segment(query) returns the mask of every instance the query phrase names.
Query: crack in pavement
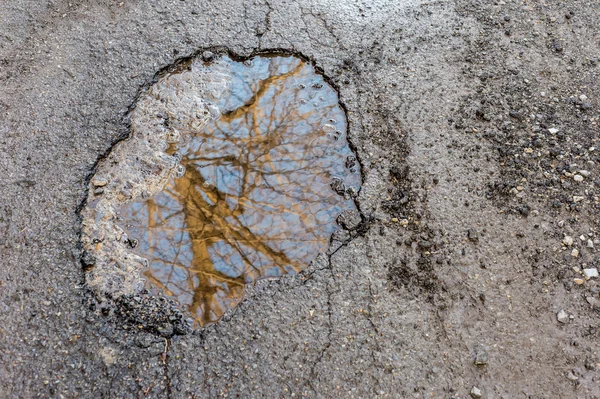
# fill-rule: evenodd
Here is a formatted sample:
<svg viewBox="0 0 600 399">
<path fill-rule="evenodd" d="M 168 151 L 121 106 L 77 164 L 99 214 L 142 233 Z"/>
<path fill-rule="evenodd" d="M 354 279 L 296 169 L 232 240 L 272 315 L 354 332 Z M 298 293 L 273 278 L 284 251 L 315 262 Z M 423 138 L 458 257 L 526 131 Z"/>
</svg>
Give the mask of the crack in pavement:
<svg viewBox="0 0 600 399">
<path fill-rule="evenodd" d="M 301 12 L 300 16 L 305 28 L 306 33 L 309 39 L 322 46 L 330 48 L 334 48 L 337 50 L 347 50 L 339 38 L 333 31 L 333 29 L 324 16 L 319 12 L 315 13 L 312 9 L 306 10 L 306 8 L 299 6 Z M 311 16 L 317 21 L 321 22 L 322 27 L 332 36 L 336 43 L 337 43 L 338 47 L 332 45 L 321 41 L 311 35 L 311 29 L 309 29 L 310 23 L 306 19 L 307 16 Z"/>
<path fill-rule="evenodd" d="M 165 338 L 165 350 L 161 355 L 161 359 L 163 362 L 163 366 L 165 375 L 166 393 L 166 399 L 173 399 L 172 393 L 171 380 L 169 372 L 170 368 L 170 358 L 169 353 L 171 345 L 172 340 Z"/>
<path fill-rule="evenodd" d="M 308 381 L 308 385 L 312 388 L 314 392 L 318 392 L 318 391 L 313 384 L 313 382 L 318 376 L 316 369 L 323 359 L 327 350 L 331 347 L 331 343 L 333 332 L 333 322 L 332 318 L 333 312 L 333 306 L 331 300 L 333 295 L 329 283 L 327 285 L 327 303 L 328 323 L 327 339 L 324 345 L 321 349 L 311 368 L 309 377 Z M 330 272 L 332 278 L 335 282 L 336 279 L 331 266 L 331 256 L 329 256 L 328 263 L 329 267 L 327 268 Z"/>
<path fill-rule="evenodd" d="M 272 6 L 268 0 L 265 0 L 265 5 L 267 6 L 268 10 L 265 16 L 264 21 L 264 31 L 260 33 L 257 33 L 258 41 L 258 48 L 261 49 L 262 47 L 262 41 L 264 34 L 265 34 L 270 31 L 271 27 L 271 14 L 273 10 Z"/>
</svg>

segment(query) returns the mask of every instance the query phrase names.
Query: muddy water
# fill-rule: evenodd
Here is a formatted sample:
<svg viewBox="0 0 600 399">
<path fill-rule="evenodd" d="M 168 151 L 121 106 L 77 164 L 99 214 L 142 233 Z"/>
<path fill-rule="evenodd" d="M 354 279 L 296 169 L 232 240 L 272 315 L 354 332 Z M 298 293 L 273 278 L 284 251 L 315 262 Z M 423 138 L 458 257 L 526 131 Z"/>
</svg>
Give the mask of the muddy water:
<svg viewBox="0 0 600 399">
<path fill-rule="evenodd" d="M 190 123 L 179 127 L 165 152 L 180 161 L 164 189 L 154 195 L 127 203 L 118 210 L 118 222 L 124 229 L 137 254 L 148 260 L 148 266 L 143 272 L 148 284 L 176 299 L 202 326 L 214 322 L 241 300 L 244 286 L 258 279 L 277 277 L 298 271 L 309 264 L 318 253 L 327 251 L 330 237 L 338 227 L 335 221 L 340 213 L 355 208 L 352 196 L 360 187 L 359 167 L 346 139 L 346 119 L 336 93 L 310 65 L 294 56 L 257 57 L 243 62 L 236 62 L 223 56 L 220 62 L 226 63 L 229 77 L 228 94 L 213 100 L 210 109 L 214 114 L 209 122 L 199 128 Z M 160 116 L 167 130 L 173 124 L 170 119 L 177 118 L 177 109 Z M 193 74 L 193 69 L 176 72 L 181 75 Z M 187 80 L 185 76 L 171 76 L 171 80 Z M 168 89 L 168 78 L 162 90 Z"/>
</svg>

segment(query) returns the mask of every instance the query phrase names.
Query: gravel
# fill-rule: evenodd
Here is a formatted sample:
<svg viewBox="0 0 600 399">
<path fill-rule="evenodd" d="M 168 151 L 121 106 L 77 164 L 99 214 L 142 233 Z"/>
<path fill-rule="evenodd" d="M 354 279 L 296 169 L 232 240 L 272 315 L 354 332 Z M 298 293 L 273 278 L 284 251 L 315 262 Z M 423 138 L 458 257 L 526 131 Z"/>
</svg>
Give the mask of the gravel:
<svg viewBox="0 0 600 399">
<path fill-rule="evenodd" d="M 470 394 L 472 398 L 481 398 L 482 396 L 482 391 L 477 387 L 475 386 L 471 389 Z"/>
<path fill-rule="evenodd" d="M 557 314 L 557 319 L 560 323 L 567 324 L 569 321 L 569 316 L 564 310 L 560 310 Z"/>
<path fill-rule="evenodd" d="M 598 268 L 587 268 L 583 269 L 583 272 L 586 277 L 586 278 L 590 279 L 591 278 L 595 278 L 599 277 L 599 273 L 597 269 Z"/>
</svg>

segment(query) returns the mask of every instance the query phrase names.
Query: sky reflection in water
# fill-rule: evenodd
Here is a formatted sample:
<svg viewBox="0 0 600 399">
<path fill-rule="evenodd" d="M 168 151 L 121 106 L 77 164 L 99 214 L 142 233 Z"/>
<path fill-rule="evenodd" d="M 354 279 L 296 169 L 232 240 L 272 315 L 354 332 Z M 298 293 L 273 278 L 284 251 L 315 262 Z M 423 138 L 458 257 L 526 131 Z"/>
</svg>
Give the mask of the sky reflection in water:
<svg viewBox="0 0 600 399">
<path fill-rule="evenodd" d="M 150 260 L 145 275 L 149 282 L 176 299 L 202 326 L 214 322 L 241 300 L 244 285 L 261 278 L 277 277 L 298 271 L 327 249 L 330 236 L 338 227 L 335 220 L 340 213 L 355 208 L 352 200 L 337 193 L 331 188 L 332 179 L 337 178 L 357 191 L 360 185 L 358 165 L 345 137 L 347 128 L 345 115 L 338 103 L 337 94 L 309 64 L 294 56 L 256 57 L 243 63 L 229 60 L 231 73 L 230 94 L 215 102 L 222 115 L 198 131 L 183 132 L 189 139 L 168 148 L 167 153 L 180 155 L 185 171 L 182 176 L 172 178 L 165 190 L 154 196 L 127 204 L 119 213 L 128 235 L 140 242 L 134 251 Z"/>
</svg>

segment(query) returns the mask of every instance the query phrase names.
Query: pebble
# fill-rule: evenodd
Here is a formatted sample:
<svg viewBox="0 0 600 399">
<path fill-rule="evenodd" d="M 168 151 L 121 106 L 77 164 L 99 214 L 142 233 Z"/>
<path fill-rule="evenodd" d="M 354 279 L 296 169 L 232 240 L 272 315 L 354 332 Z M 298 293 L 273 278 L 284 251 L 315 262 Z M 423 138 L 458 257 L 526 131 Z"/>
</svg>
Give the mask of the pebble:
<svg viewBox="0 0 600 399">
<path fill-rule="evenodd" d="M 580 285 L 584 284 L 585 282 L 585 280 L 580 278 L 576 278 L 573 280 L 575 284 Z"/>
<path fill-rule="evenodd" d="M 581 196 L 573 196 L 573 200 L 575 203 L 583 201 L 585 197 Z"/>
<path fill-rule="evenodd" d="M 477 387 L 475 386 L 471 389 L 470 394 L 472 398 L 481 398 L 482 396 L 482 391 Z"/>
<path fill-rule="evenodd" d="M 579 378 L 575 375 L 574 375 L 572 371 L 569 371 L 568 375 L 567 373 L 567 378 L 572 381 L 577 381 L 578 379 Z"/>
<path fill-rule="evenodd" d="M 597 269 L 598 268 L 587 268 L 583 270 L 584 275 L 589 279 L 591 278 L 595 278 L 599 277 L 599 273 Z"/>
<path fill-rule="evenodd" d="M 549 128 L 548 130 L 551 134 L 555 134 L 559 132 L 560 130 L 556 128 Z"/>
<path fill-rule="evenodd" d="M 82 257 L 82 261 L 84 265 L 84 266 L 89 267 L 95 265 L 96 260 L 94 256 L 89 252 L 88 251 L 84 251 Z"/>
<path fill-rule="evenodd" d="M 210 51 L 204 51 L 202 55 L 203 60 L 207 62 L 211 61 L 214 57 L 214 53 Z"/>
<path fill-rule="evenodd" d="M 578 174 L 574 175 L 574 180 L 578 182 L 582 182 L 584 179 L 584 177 Z"/>
<path fill-rule="evenodd" d="M 591 174 L 591 172 L 586 170 L 581 170 L 580 169 L 579 174 L 585 177 L 589 177 Z"/>
<path fill-rule="evenodd" d="M 599 300 L 596 298 L 591 296 L 587 296 L 589 297 L 586 297 L 586 301 L 591 305 L 593 309 L 600 309 L 600 300 Z"/>
<path fill-rule="evenodd" d="M 483 345 L 480 344 L 476 344 L 474 348 L 474 364 L 480 366 L 487 365 L 488 363 L 488 356 L 487 351 Z"/>
<path fill-rule="evenodd" d="M 573 250 L 571 252 L 571 256 L 575 258 L 577 258 L 579 255 L 579 250 L 577 248 L 573 248 Z"/>
<path fill-rule="evenodd" d="M 592 240 L 590 239 L 587 240 L 587 245 L 585 245 L 589 248 L 594 248 L 594 244 Z"/>
<path fill-rule="evenodd" d="M 572 246 L 572 245 L 574 241 L 572 237 L 567 235 L 566 234 L 563 240 L 563 243 L 567 246 Z"/>
<path fill-rule="evenodd" d="M 565 324 L 567 324 L 569 321 L 569 317 L 568 315 L 564 310 L 560 310 L 557 314 L 557 318 L 558 322 Z"/>
<path fill-rule="evenodd" d="M 584 94 L 583 94 L 579 96 L 579 98 L 581 101 L 585 101 L 589 98 Z"/>
<path fill-rule="evenodd" d="M 588 360 L 585 364 L 585 368 L 591 371 L 595 371 L 597 369 L 597 365 L 592 361 Z"/>
<path fill-rule="evenodd" d="M 509 113 L 509 116 L 512 118 L 519 120 L 523 120 L 524 118 L 523 114 L 520 112 L 515 110 L 511 110 Z"/>
<path fill-rule="evenodd" d="M 97 178 L 93 180 L 92 179 L 92 184 L 96 187 L 103 187 L 107 185 L 107 180 L 102 178 Z"/>
</svg>

